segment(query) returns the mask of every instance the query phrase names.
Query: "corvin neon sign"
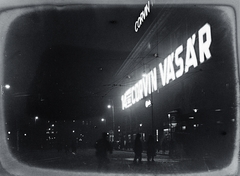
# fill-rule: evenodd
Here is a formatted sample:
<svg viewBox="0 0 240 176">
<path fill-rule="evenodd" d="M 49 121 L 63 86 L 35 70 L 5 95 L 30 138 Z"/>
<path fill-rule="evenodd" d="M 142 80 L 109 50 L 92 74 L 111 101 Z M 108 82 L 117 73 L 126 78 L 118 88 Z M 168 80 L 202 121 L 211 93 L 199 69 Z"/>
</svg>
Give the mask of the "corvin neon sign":
<svg viewBox="0 0 240 176">
<path fill-rule="evenodd" d="M 158 89 L 158 80 L 161 80 L 161 83 L 159 83 L 159 87 L 165 86 L 176 79 L 181 77 L 184 74 L 188 72 L 191 67 L 195 68 L 200 64 L 211 58 L 210 48 L 212 41 L 211 30 L 211 26 L 207 23 L 200 28 L 197 32 L 187 39 L 185 46 L 183 45 L 178 46 L 177 49 L 166 57 L 163 62 L 159 63 L 158 67 L 154 68 L 149 72 L 140 80 L 123 94 L 121 98 L 122 104 L 122 108 L 123 110 L 131 106 L 142 99 L 144 97 L 146 97 Z M 183 48 L 186 46 L 185 58 L 181 57 L 183 54 Z M 157 69 L 158 71 L 161 79 L 157 79 Z M 198 50 L 198 56 L 197 58 L 196 50 Z M 198 38 L 198 48 L 196 45 Z"/>
<path fill-rule="evenodd" d="M 138 28 L 139 30 L 141 26 L 144 21 L 150 12 L 150 1 L 148 1 L 143 10 L 140 14 L 138 18 L 135 22 L 134 28 L 135 32 L 138 32 Z"/>
</svg>

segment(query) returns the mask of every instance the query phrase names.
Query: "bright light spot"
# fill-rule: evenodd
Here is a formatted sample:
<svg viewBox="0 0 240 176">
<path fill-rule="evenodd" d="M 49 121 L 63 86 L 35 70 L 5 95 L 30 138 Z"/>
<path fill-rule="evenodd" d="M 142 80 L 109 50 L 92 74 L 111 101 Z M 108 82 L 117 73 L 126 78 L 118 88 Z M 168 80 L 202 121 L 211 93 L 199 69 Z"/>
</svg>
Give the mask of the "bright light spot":
<svg viewBox="0 0 240 176">
<path fill-rule="evenodd" d="M 195 113 L 199 110 L 195 108 L 195 109 L 192 110 L 194 111 Z"/>
<path fill-rule="evenodd" d="M 111 108 L 111 105 L 106 106 L 109 108 Z"/>
<path fill-rule="evenodd" d="M 52 127 L 54 127 L 54 124 L 52 124 Z"/>
<path fill-rule="evenodd" d="M 75 133 L 75 130 L 71 131 L 74 133 Z"/>
<path fill-rule="evenodd" d="M 140 127 L 142 127 L 142 124 L 139 124 Z"/>
<path fill-rule="evenodd" d="M 8 84 L 4 86 L 6 89 L 10 89 L 10 84 L 9 86 Z"/>
<path fill-rule="evenodd" d="M 182 126 L 182 130 L 186 130 L 186 126 Z"/>
<path fill-rule="evenodd" d="M 192 116 L 190 117 L 188 118 L 190 119 L 194 119 L 194 117 Z"/>
<path fill-rule="evenodd" d="M 146 108 L 151 107 L 152 103 L 151 104 L 151 100 L 147 100 L 146 102 L 145 100 L 145 106 Z"/>
<path fill-rule="evenodd" d="M 8 130 L 8 134 L 11 134 L 10 130 L 9 132 Z"/>
<path fill-rule="evenodd" d="M 100 120 L 103 122 L 106 120 L 103 118 Z"/>
<path fill-rule="evenodd" d="M 165 132 L 169 131 L 169 129 L 163 129 L 164 133 Z"/>
<path fill-rule="evenodd" d="M 157 128 L 156 130 L 156 141 L 158 142 L 159 141 L 158 138 L 159 134 L 159 130 Z"/>
<path fill-rule="evenodd" d="M 27 136 L 26 132 L 24 135 L 25 136 Z"/>
<path fill-rule="evenodd" d="M 37 115 L 35 118 L 35 120 L 38 120 L 39 119 Z"/>
<path fill-rule="evenodd" d="M 118 132 L 120 132 L 120 129 L 118 129 Z"/>
<path fill-rule="evenodd" d="M 170 116 L 172 115 L 168 114 L 168 118 L 172 117 Z"/>
</svg>

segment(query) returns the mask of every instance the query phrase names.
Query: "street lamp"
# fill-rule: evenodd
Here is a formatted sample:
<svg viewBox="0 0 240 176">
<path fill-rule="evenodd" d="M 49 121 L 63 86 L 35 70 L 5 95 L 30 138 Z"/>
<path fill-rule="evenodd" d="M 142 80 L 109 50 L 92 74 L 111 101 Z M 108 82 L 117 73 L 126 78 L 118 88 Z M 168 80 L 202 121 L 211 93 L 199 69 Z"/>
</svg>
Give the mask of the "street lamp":
<svg viewBox="0 0 240 176">
<path fill-rule="evenodd" d="M 110 110 L 111 108 L 112 114 L 112 137 L 111 141 L 113 142 L 114 141 L 114 137 L 115 125 L 115 121 L 114 117 L 115 119 L 114 114 L 114 105 L 112 100 L 111 99 L 111 104 L 110 104 L 107 106 Z"/>
<path fill-rule="evenodd" d="M 10 84 L 9 86 L 8 84 L 4 86 L 6 89 L 10 89 Z"/>
<path fill-rule="evenodd" d="M 35 123 L 36 125 L 36 121 L 39 119 L 37 115 L 35 118 Z"/>
<path fill-rule="evenodd" d="M 141 129 L 143 125 L 141 122 L 139 125 L 139 133 L 141 133 Z"/>
<path fill-rule="evenodd" d="M 10 89 L 10 85 L 8 84 L 4 85 L 1 85 L 1 95 L 5 94 L 4 93 L 4 89 Z"/>
</svg>

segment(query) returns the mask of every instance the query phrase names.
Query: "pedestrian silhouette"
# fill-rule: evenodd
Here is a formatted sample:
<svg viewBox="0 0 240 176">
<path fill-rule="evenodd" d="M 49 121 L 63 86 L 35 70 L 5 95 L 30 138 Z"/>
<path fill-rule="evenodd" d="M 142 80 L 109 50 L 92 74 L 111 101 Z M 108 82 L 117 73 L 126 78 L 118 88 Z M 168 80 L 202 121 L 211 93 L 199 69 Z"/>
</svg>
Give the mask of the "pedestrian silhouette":
<svg viewBox="0 0 240 176">
<path fill-rule="evenodd" d="M 155 144 L 153 135 L 149 135 L 149 137 L 147 143 L 147 161 L 150 162 L 150 161 L 154 162 L 154 158 L 156 154 Z"/>
<path fill-rule="evenodd" d="M 112 154 L 112 150 L 113 150 L 111 145 L 109 141 L 108 142 L 108 137 L 107 133 L 103 132 L 105 133 L 102 133 L 102 138 L 97 141 L 96 140 L 95 147 L 96 151 L 96 155 L 98 162 L 98 171 L 100 171 L 102 167 L 103 168 L 107 170 L 108 170 L 108 165 L 110 162 L 109 158 L 108 157 L 108 151 L 111 155 Z"/>
<path fill-rule="evenodd" d="M 166 149 L 168 149 L 168 143 L 169 139 L 168 141 L 168 136 L 164 136 L 162 139 L 161 144 L 162 154 L 165 154 Z"/>
<path fill-rule="evenodd" d="M 142 163 L 142 153 L 143 149 L 141 140 L 140 137 L 141 139 L 141 134 L 138 133 L 136 136 L 134 143 L 134 147 L 133 148 L 135 155 L 134 159 L 134 163 L 137 163 L 137 159 L 139 163 Z"/>
</svg>

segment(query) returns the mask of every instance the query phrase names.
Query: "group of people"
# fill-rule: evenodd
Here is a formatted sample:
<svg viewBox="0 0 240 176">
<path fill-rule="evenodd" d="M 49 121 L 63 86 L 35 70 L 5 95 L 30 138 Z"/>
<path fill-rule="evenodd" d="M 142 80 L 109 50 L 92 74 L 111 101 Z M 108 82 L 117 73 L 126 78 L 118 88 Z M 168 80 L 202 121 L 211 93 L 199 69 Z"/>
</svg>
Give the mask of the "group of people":
<svg viewBox="0 0 240 176">
<path fill-rule="evenodd" d="M 135 154 L 134 161 L 134 163 L 138 163 L 136 162 L 142 163 L 142 157 L 143 147 L 141 139 L 141 134 L 137 134 L 135 140 L 133 149 Z M 150 135 L 147 142 L 147 161 L 150 162 L 150 161 L 154 162 L 154 158 L 156 154 L 155 144 L 153 135 Z"/>
<path fill-rule="evenodd" d="M 108 151 L 111 155 L 113 150 L 113 149 L 110 142 L 108 141 L 108 137 L 107 133 L 102 133 L 102 138 L 97 141 L 96 140 L 95 146 L 96 152 L 96 156 L 98 160 L 98 170 L 99 170 L 103 167 L 105 167 L 105 169 L 108 169 L 108 164 L 110 161 L 108 157 L 107 158 Z M 136 163 L 142 163 L 142 159 L 143 145 L 141 139 L 141 134 L 138 133 L 136 136 L 134 143 L 133 150 L 135 154 L 133 162 Z M 150 135 L 147 142 L 147 161 L 150 162 L 150 161 L 154 162 L 154 158 L 156 154 L 156 152 L 154 138 L 152 135 Z"/>
</svg>

